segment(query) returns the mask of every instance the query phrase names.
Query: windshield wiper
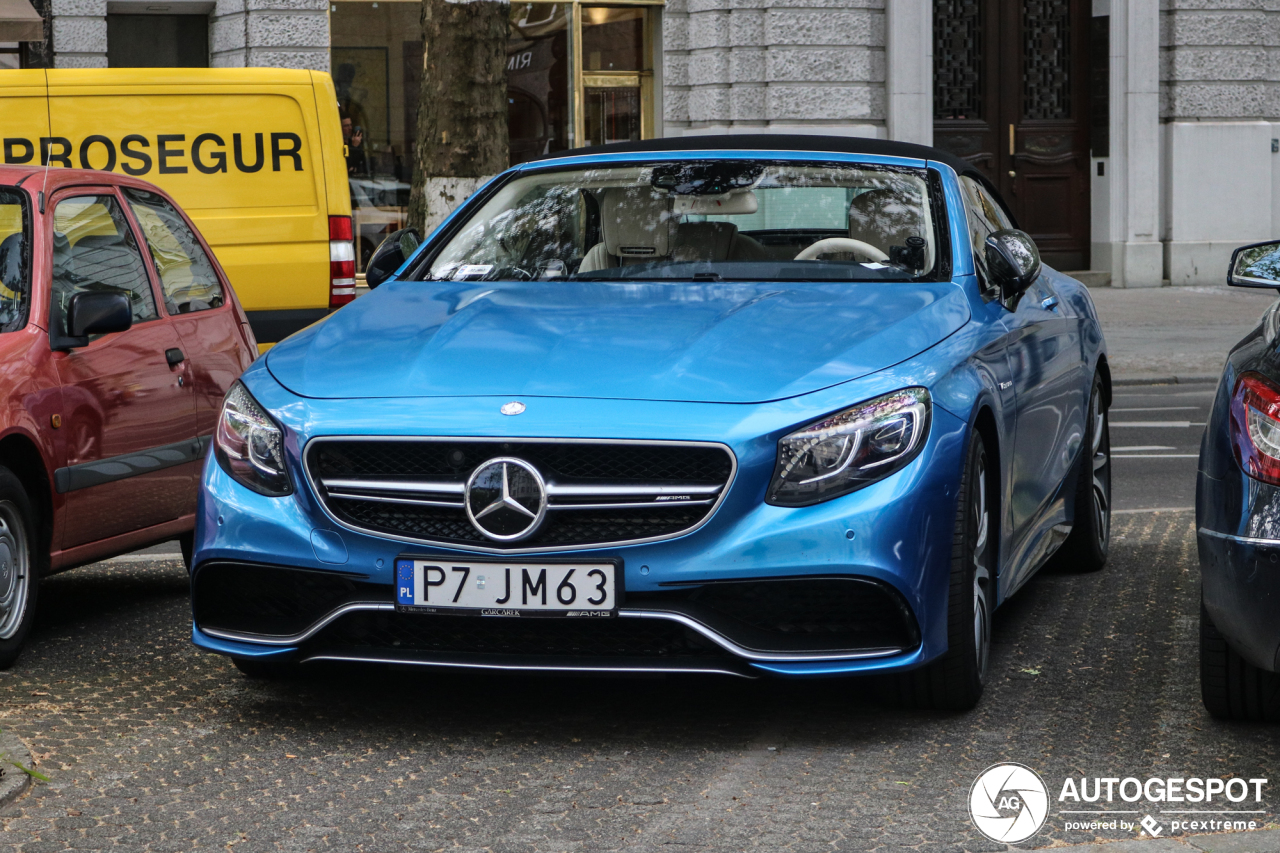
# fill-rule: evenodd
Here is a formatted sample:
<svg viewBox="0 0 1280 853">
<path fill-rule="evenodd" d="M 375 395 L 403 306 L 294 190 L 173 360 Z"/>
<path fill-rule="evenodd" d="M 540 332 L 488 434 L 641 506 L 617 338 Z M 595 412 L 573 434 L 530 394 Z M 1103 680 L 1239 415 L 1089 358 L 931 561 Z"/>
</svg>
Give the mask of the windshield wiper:
<svg viewBox="0 0 1280 853">
<path fill-rule="evenodd" d="M 696 281 L 700 281 L 717 282 L 722 281 L 722 277 L 717 272 L 698 272 L 693 275 L 691 280 Z"/>
</svg>

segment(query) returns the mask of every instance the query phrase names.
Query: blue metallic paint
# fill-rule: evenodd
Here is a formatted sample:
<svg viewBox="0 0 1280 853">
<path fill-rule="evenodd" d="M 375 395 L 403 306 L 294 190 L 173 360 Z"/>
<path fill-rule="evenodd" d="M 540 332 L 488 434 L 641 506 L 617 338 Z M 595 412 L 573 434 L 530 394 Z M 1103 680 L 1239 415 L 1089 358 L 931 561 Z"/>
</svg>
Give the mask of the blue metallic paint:
<svg viewBox="0 0 1280 853">
<path fill-rule="evenodd" d="M 962 289 L 949 282 L 898 288 L 851 287 L 847 284 L 728 283 L 602 283 L 555 281 L 523 283 L 443 283 L 426 289 L 418 282 L 389 282 L 344 310 L 277 345 L 266 354 L 267 366 L 278 381 L 302 396 L 317 398 L 508 396 L 575 397 L 752 403 L 797 396 L 879 371 L 928 349 L 969 322 L 969 308 Z"/>
<path fill-rule="evenodd" d="M 969 435 L 987 411 L 1001 473 L 1000 502 L 1008 508 L 1018 487 L 1016 365 L 1008 353 L 1042 343 L 1035 329 L 979 289 L 957 178 L 947 166 L 928 164 L 940 172 L 946 197 L 953 283 L 848 285 L 847 292 L 876 289 L 904 331 L 907 316 L 920 325 L 898 340 L 869 315 L 825 327 L 848 336 L 828 351 L 788 336 L 802 350 L 794 363 L 761 365 L 729 335 L 719 336 L 711 352 L 746 361 L 759 375 L 726 361 L 716 374 L 703 362 L 680 361 L 676 353 L 647 375 L 614 357 L 597 369 L 601 379 L 510 371 L 488 359 L 479 375 L 438 377 L 423 367 L 463 369 L 471 363 L 440 356 L 450 342 L 438 340 L 467 311 L 456 308 L 461 293 L 482 290 L 475 284 L 401 282 L 390 285 L 282 344 L 242 377 L 251 394 L 283 425 L 294 496 L 265 498 L 238 485 L 209 457 L 200 499 L 194 564 L 223 557 L 334 571 L 312 549 L 312 529 L 334 530 L 349 554 L 343 569 L 391 585 L 395 557 L 406 545 L 341 527 L 317 505 L 300 466 L 300 448 L 317 435 L 406 435 L 609 438 L 722 441 L 734 451 L 740 468 L 724 502 L 704 527 L 664 542 L 574 552 L 575 556 L 612 555 L 624 561 L 627 590 L 657 589 L 662 582 L 841 573 L 862 575 L 890 583 L 905 597 L 921 626 L 922 646 L 906 654 L 869 660 L 753 664 L 760 671 L 789 675 L 823 675 L 909 669 L 946 651 L 945 607 L 956 494 Z M 784 508 L 763 504 L 780 437 L 820 416 L 913 384 L 928 387 L 935 403 L 932 427 L 922 454 L 901 471 L 852 494 L 810 507 Z M 1059 296 L 1061 309 L 1037 320 L 1056 324 L 1076 358 L 1041 404 L 1041 415 L 1057 415 L 1052 429 L 1036 439 L 1058 446 L 1027 474 L 1040 496 L 1028 509 L 1021 529 L 1003 512 L 998 545 L 999 602 L 1036 568 L 1034 543 L 1056 523 L 1070 521 L 1072 474 L 1089 383 L 1106 358 L 1100 328 L 1085 288 L 1048 268 L 1034 287 Z M 499 307 L 504 326 L 491 331 L 510 356 L 529 343 L 543 368 L 566 330 L 548 328 L 528 285 L 494 284 L 470 318 Z M 924 168 L 922 161 L 829 154 L 733 152 L 722 157 L 891 163 Z M 839 290 L 825 285 L 725 285 L 722 312 L 752 293 Z M 637 314 L 638 337 L 665 341 L 678 316 L 662 311 Z M 710 314 L 681 329 L 683 346 L 695 348 L 724 321 Z M 683 158 L 676 154 L 566 158 L 555 165 Z M 197 645 L 227 654 L 248 654 L 238 645 L 194 631 Z M 590 327 L 599 320 L 562 298 L 555 310 L 575 312 L 568 329 Z M 421 305 L 435 327 L 414 329 L 402 316 L 409 304 Z M 431 235 L 435 240 L 484 198 L 483 189 Z M 517 395 L 529 406 L 519 418 L 503 417 L 497 409 Z M 607 392 L 616 371 L 623 375 L 631 400 Z M 388 332 L 411 356 L 397 364 L 399 348 L 377 343 Z M 700 396 L 750 402 L 678 402 L 671 399 Z M 521 321 L 537 330 L 521 338 L 509 325 Z M 755 318 L 769 323 L 782 316 L 771 306 Z M 648 294 L 670 294 L 671 285 L 643 285 Z M 878 347 L 864 346 L 860 335 L 880 332 Z M 510 299 L 524 302 L 519 316 L 507 309 Z M 627 359 L 644 351 L 628 341 Z M 591 299 L 578 285 L 564 292 Z M 479 353 L 474 340 L 459 352 Z M 405 382 L 415 385 L 414 396 L 404 396 Z"/>
</svg>

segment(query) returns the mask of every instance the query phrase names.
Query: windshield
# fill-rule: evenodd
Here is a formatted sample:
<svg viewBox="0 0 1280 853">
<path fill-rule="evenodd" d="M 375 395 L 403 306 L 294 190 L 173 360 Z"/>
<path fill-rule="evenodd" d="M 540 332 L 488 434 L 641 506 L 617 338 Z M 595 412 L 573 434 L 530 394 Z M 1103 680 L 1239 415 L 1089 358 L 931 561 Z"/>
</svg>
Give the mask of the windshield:
<svg viewBox="0 0 1280 853">
<path fill-rule="evenodd" d="M 30 225 L 27 212 L 20 193 L 14 190 L 0 188 L 0 333 L 24 328 L 29 311 L 30 291 Z"/>
<path fill-rule="evenodd" d="M 607 280 L 626 279 L 699 280 L 904 281 L 931 274 L 937 262 L 935 228 L 924 171 L 875 167 L 722 160 L 623 166 L 535 173 L 513 179 L 468 219 L 431 262 L 430 276 L 442 280 Z"/>
</svg>

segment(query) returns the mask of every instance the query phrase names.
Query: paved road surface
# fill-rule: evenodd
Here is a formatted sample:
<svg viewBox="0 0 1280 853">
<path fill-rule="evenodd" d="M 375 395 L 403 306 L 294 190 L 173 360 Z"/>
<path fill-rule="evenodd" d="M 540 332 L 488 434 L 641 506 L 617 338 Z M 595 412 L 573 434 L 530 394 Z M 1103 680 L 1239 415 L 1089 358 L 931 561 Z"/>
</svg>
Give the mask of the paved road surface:
<svg viewBox="0 0 1280 853">
<path fill-rule="evenodd" d="M 1231 347 L 1254 328 L 1260 315 L 1276 298 L 1275 290 L 1231 288 L 1223 286 L 1122 289 L 1102 288 L 1091 290 L 1105 334 L 1114 374 L 1132 377 L 1164 375 L 1218 375 Z"/>
<path fill-rule="evenodd" d="M 829 683 L 717 680 L 594 680 L 445 675 L 325 668 L 289 684 L 248 683 L 224 659 L 199 653 L 190 645 L 185 574 L 176 562 L 108 562 L 49 580 L 30 654 L 0 679 L 0 724 L 24 737 L 54 780 L 0 813 L 0 846 L 32 852 L 72 849 L 290 851 L 322 850 L 667 851 L 996 850 L 971 828 L 964 805 L 974 777 L 992 763 L 1010 759 L 1032 765 L 1056 788 L 1065 776 L 1276 776 L 1280 747 L 1273 728 L 1211 722 L 1198 702 L 1195 633 L 1198 591 L 1190 513 L 1146 512 L 1117 515 L 1112 565 L 1095 575 L 1043 572 L 997 614 L 990 690 L 977 711 L 957 716 L 901 711 L 879 701 L 865 682 Z M 1116 461 L 1116 493 L 1121 506 L 1190 505 L 1194 427 L 1116 427 L 1114 445 L 1172 447 Z M 1203 421 L 1203 415 L 1160 407 L 1203 405 L 1208 389 L 1125 389 L 1116 405 L 1115 421 Z M 1094 834 L 1068 833 L 1056 804 L 1036 845 L 1091 840 Z M 1276 797 L 1270 794 L 1260 821 L 1274 821 Z"/>
<path fill-rule="evenodd" d="M 1110 414 L 1115 508 L 1121 512 L 1154 508 L 1192 508 L 1195 500 L 1195 474 L 1200 443 L 1217 385 L 1206 383 L 1193 385 L 1120 387 L 1115 389 Z"/>
</svg>

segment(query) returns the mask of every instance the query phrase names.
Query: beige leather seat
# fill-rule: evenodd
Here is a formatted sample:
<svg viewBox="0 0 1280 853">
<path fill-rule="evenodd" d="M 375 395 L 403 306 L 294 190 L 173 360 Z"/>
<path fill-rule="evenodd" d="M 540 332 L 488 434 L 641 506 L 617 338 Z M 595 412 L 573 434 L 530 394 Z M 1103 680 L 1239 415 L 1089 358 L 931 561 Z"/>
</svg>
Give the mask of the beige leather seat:
<svg viewBox="0 0 1280 853">
<path fill-rule="evenodd" d="M 671 242 L 671 205 L 669 197 L 648 187 L 607 188 L 601 195 L 600 208 L 602 241 L 589 250 L 579 268 L 579 272 L 589 272 L 631 264 L 652 262 L 668 256 Z"/>
<path fill-rule="evenodd" d="M 648 263 L 669 257 L 675 262 L 683 262 L 768 259 L 768 252 L 756 241 L 738 233 L 737 225 L 727 222 L 677 222 L 671 211 L 671 198 L 645 187 L 635 188 L 611 188 L 603 191 L 600 204 L 602 241 L 590 249 L 579 268 L 582 273 L 637 263 Z"/>
</svg>

